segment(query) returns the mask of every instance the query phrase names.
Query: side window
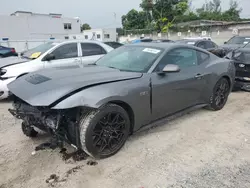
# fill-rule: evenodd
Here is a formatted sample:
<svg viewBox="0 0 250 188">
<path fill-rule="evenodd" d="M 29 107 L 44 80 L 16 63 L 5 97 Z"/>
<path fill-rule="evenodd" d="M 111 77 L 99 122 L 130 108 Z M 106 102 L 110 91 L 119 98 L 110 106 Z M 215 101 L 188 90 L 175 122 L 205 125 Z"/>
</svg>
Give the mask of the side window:
<svg viewBox="0 0 250 188">
<path fill-rule="evenodd" d="M 106 54 L 106 51 L 100 46 L 96 44 L 88 43 L 81 43 L 82 52 L 82 56 L 88 56 L 99 55 Z"/>
<path fill-rule="evenodd" d="M 203 48 L 201 49 L 206 49 L 206 45 L 204 41 L 203 42 L 199 42 L 197 46 L 198 47 Z"/>
<path fill-rule="evenodd" d="M 214 47 L 211 41 L 206 41 L 206 49 L 214 48 Z"/>
<path fill-rule="evenodd" d="M 205 52 L 197 51 L 197 54 L 198 64 L 201 64 L 207 61 L 208 59 L 209 61 L 209 56 L 210 58 L 209 54 L 203 53 Z"/>
<path fill-rule="evenodd" d="M 77 43 L 68 43 L 70 44 L 66 44 L 59 47 L 52 52 L 55 57 L 55 60 L 59 59 L 63 59 L 72 58 L 78 57 L 78 54 Z"/>
<path fill-rule="evenodd" d="M 162 71 L 164 67 L 168 64 L 173 64 L 178 65 L 181 69 L 184 68 L 195 66 L 199 65 L 198 64 L 196 50 L 185 48 L 178 48 L 180 49 L 175 49 L 167 53 L 161 60 L 155 70 L 156 71 Z"/>
<path fill-rule="evenodd" d="M 215 45 L 215 43 L 211 41 L 210 43 L 212 44 L 213 48 L 217 48 L 218 47 L 216 43 Z"/>
</svg>

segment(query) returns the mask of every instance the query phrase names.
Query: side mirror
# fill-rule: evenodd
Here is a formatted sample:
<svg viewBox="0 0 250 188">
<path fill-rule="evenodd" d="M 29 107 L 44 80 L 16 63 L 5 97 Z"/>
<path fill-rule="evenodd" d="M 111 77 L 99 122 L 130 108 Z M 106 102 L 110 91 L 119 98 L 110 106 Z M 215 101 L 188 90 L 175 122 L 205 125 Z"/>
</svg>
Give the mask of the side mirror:
<svg viewBox="0 0 250 188">
<path fill-rule="evenodd" d="M 227 44 L 226 40 L 224 43 L 225 44 Z"/>
<path fill-rule="evenodd" d="M 164 73 L 169 73 L 180 72 L 180 67 L 177 65 L 173 64 L 169 64 L 165 66 L 162 71 Z"/>
<path fill-rule="evenodd" d="M 52 54 L 47 54 L 44 58 L 43 60 L 46 61 L 50 61 L 55 59 L 55 55 L 51 53 Z"/>
</svg>

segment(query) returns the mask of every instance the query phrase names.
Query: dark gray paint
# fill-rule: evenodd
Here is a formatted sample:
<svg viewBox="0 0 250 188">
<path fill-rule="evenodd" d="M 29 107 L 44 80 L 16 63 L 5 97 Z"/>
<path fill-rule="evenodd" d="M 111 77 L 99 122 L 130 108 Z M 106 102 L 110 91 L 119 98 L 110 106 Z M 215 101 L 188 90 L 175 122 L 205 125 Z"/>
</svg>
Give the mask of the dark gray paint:
<svg viewBox="0 0 250 188">
<path fill-rule="evenodd" d="M 121 72 L 117 70 L 103 67 L 92 66 L 76 69 L 55 69 L 39 71 L 25 76 L 15 81 L 8 85 L 11 92 L 31 105 L 36 106 L 45 106 L 54 105 L 50 108 L 57 109 L 64 109 L 82 106 L 97 108 L 109 102 L 122 102 L 130 106 L 133 111 L 135 119 L 135 125 L 134 130 L 138 130 L 141 126 L 149 123 L 157 119 L 195 105 L 202 104 L 208 104 L 215 84 L 221 77 L 226 76 L 233 84 L 235 73 L 235 68 L 231 61 L 219 58 L 205 50 L 187 45 L 151 43 L 141 43 L 135 45 L 149 47 L 156 47 L 165 49 L 164 53 L 157 59 L 149 71 L 143 74 L 141 73 Z M 162 57 L 169 51 L 180 47 L 191 48 L 209 54 L 210 60 L 198 66 L 184 69 L 179 72 L 175 73 L 158 74 L 153 71 Z M 37 85 L 35 85 L 27 82 L 25 79 L 35 74 L 39 74 L 52 79 Z"/>
</svg>

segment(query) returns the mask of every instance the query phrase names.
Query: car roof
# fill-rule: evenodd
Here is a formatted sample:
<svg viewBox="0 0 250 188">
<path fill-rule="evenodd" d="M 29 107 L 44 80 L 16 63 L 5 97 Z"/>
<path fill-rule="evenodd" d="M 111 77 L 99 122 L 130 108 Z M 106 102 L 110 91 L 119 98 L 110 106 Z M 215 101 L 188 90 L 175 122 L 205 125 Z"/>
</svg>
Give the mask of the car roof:
<svg viewBox="0 0 250 188">
<path fill-rule="evenodd" d="M 167 50 L 168 49 L 179 47 L 184 47 L 192 49 L 200 49 L 187 44 L 173 43 L 164 43 L 158 42 L 160 43 L 145 42 L 146 43 L 141 43 L 131 44 L 125 45 L 128 46 L 139 46 L 143 47 L 160 48 Z"/>
<path fill-rule="evenodd" d="M 182 39 L 175 42 L 182 41 L 192 41 L 196 42 L 205 41 L 210 41 L 212 40 L 200 39 Z"/>
<path fill-rule="evenodd" d="M 82 40 L 76 39 L 74 40 L 65 40 L 67 41 L 63 40 L 65 41 L 59 40 L 51 41 L 49 42 L 62 43 L 70 43 L 75 42 L 88 43 L 103 44 L 105 44 L 103 42 L 94 40 Z"/>
</svg>

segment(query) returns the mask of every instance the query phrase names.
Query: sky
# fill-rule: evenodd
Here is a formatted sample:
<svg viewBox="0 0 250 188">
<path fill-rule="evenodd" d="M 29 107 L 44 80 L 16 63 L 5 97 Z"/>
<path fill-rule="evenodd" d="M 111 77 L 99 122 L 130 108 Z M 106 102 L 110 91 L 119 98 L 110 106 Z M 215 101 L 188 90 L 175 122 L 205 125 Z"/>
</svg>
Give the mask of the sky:
<svg viewBox="0 0 250 188">
<path fill-rule="evenodd" d="M 0 0 L 0 6 L 1 4 L 0 13 L 2 15 L 8 15 L 18 10 L 49 14 L 47 13 L 61 13 L 65 17 L 79 17 L 83 23 L 89 23 L 92 28 L 108 28 L 117 27 L 121 26 L 121 16 L 127 13 L 131 9 L 135 9 L 139 10 L 139 5 L 142 0 L 39 0 L 41 1 L 33 0 L 14 0 L 10 1 L 4 0 Z M 250 12 L 247 10 L 250 6 L 250 0 L 238 0 L 239 4 L 243 9 L 241 17 L 250 17 Z M 202 5 L 205 0 L 192 0 L 192 6 L 197 8 L 202 6 Z M 222 9 L 228 8 L 230 0 L 222 0 Z"/>
</svg>

